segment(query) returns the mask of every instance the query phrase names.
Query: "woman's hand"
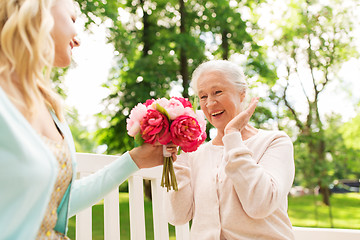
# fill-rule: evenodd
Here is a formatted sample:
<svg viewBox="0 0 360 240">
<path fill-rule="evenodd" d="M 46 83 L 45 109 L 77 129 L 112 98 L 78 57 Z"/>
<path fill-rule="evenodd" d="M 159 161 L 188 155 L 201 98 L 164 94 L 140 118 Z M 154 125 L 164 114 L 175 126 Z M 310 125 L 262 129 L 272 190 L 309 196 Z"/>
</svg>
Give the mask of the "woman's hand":
<svg viewBox="0 0 360 240">
<path fill-rule="evenodd" d="M 158 143 L 151 145 L 153 144 L 144 143 L 144 144 L 131 150 L 129 153 L 131 157 L 136 164 L 139 168 L 149 168 L 154 167 L 160 165 L 162 165 L 164 160 L 163 151 L 163 145 L 162 145 Z M 171 143 L 167 145 L 166 146 L 166 150 L 171 153 L 174 162 L 176 160 L 177 146 Z"/>
<path fill-rule="evenodd" d="M 259 98 L 260 97 L 255 97 L 257 98 L 252 98 L 252 99 L 249 106 L 246 110 L 243 111 L 231 120 L 226 126 L 224 130 L 224 133 L 225 135 L 233 132 L 238 132 L 240 131 L 248 124 L 249 120 L 253 114 L 257 105 Z"/>
</svg>

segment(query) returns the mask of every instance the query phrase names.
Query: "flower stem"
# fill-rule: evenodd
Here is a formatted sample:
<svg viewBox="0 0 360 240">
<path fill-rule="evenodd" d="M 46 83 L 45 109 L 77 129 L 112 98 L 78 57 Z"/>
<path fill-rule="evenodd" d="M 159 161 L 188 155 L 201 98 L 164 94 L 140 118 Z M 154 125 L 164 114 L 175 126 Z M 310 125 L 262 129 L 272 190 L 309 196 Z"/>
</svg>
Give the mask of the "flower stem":
<svg viewBox="0 0 360 240">
<path fill-rule="evenodd" d="M 171 191 L 171 188 L 176 191 L 178 191 L 178 188 L 175 173 L 174 171 L 172 157 L 164 157 L 163 171 L 162 175 L 161 186 L 166 188 L 168 192 L 170 189 Z"/>
<path fill-rule="evenodd" d="M 170 175 L 171 179 L 171 185 L 175 191 L 178 191 L 178 187 L 175 173 L 174 171 L 172 157 L 169 162 Z"/>
<path fill-rule="evenodd" d="M 166 169 L 166 158 L 164 158 L 163 170 L 162 174 L 161 185 L 163 187 L 165 187 L 165 183 Z"/>
</svg>

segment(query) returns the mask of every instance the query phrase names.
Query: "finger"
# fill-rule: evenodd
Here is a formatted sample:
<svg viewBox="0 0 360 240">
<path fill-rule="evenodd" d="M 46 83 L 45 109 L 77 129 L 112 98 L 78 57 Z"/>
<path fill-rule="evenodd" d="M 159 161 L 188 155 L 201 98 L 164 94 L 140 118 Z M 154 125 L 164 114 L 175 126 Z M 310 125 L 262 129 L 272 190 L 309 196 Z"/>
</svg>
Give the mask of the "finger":
<svg viewBox="0 0 360 240">
<path fill-rule="evenodd" d="M 172 147 L 176 148 L 178 146 L 176 145 L 171 142 L 166 145 L 168 147 Z"/>
<path fill-rule="evenodd" d="M 153 144 L 151 145 L 155 146 L 162 146 L 162 144 L 157 141 Z"/>
<path fill-rule="evenodd" d="M 256 97 L 252 99 L 249 106 L 246 110 L 247 113 L 249 117 L 250 118 L 253 114 L 255 110 L 259 100 L 259 97 Z"/>
<path fill-rule="evenodd" d="M 174 163 L 177 159 L 177 155 L 176 154 L 172 154 L 172 160 Z"/>
<path fill-rule="evenodd" d="M 171 153 L 176 153 L 177 149 L 176 146 L 168 146 L 167 144 L 166 150 Z"/>
</svg>

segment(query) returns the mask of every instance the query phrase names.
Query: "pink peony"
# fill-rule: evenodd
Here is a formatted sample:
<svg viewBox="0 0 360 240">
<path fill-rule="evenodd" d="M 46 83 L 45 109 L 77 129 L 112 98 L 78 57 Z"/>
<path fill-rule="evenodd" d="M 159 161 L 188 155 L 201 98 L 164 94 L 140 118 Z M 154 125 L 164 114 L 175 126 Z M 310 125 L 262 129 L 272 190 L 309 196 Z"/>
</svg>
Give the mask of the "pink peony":
<svg viewBox="0 0 360 240">
<path fill-rule="evenodd" d="M 169 131 L 169 122 L 167 118 L 162 114 L 158 111 L 151 109 L 147 109 L 147 113 L 143 119 L 140 124 L 142 137 L 146 143 L 154 144 L 158 141 L 160 143 L 164 145 L 168 144 L 171 140 L 171 135 Z"/>
<path fill-rule="evenodd" d="M 180 101 L 185 108 L 188 107 L 192 108 L 192 105 L 190 101 L 189 102 L 187 98 L 176 97 L 172 97 L 172 99 L 176 99 L 176 100 Z"/>
<path fill-rule="evenodd" d="M 140 103 L 139 102 L 131 111 L 129 117 L 126 121 L 127 121 L 127 130 L 129 135 L 133 137 L 135 137 L 140 131 L 140 123 L 146 114 L 147 110 L 146 106 Z"/>
<path fill-rule="evenodd" d="M 150 99 L 146 100 L 147 101 L 143 104 L 147 107 L 151 105 L 151 104 L 155 102 L 155 100 L 153 99 Z"/>
<path fill-rule="evenodd" d="M 197 120 L 193 117 L 186 115 L 182 115 L 175 119 L 172 123 L 170 127 L 172 142 L 177 145 L 181 147 L 184 152 L 190 152 L 194 151 L 205 141 L 206 137 L 206 132 L 202 130 Z"/>
<path fill-rule="evenodd" d="M 184 113 L 185 109 L 183 105 L 180 101 L 173 98 L 171 98 L 168 103 L 168 104 L 165 108 L 169 115 L 170 119 L 170 120 L 174 120 L 179 116 L 184 115 Z"/>
<path fill-rule="evenodd" d="M 159 98 L 158 100 L 157 98 L 155 102 L 161 106 L 166 109 L 167 108 L 169 104 L 169 100 L 165 98 Z"/>
<path fill-rule="evenodd" d="M 205 116 L 202 110 L 196 110 L 196 119 L 197 119 L 202 131 L 205 132 L 206 130 L 206 123 Z"/>
<path fill-rule="evenodd" d="M 186 109 L 185 107 L 184 115 L 187 115 L 193 117 L 197 120 L 202 132 L 206 131 L 206 122 L 204 114 L 202 110 L 196 110 L 196 112 L 191 108 L 187 107 Z"/>
<path fill-rule="evenodd" d="M 138 140 L 138 136 L 141 136 L 145 143 L 154 144 L 158 142 L 161 144 L 166 145 L 172 141 L 175 145 L 180 146 L 184 152 L 191 152 L 196 150 L 206 139 L 206 122 L 203 113 L 194 111 L 190 102 L 185 98 L 180 98 L 174 97 L 169 100 L 165 98 L 147 100 L 144 104 L 140 103 L 131 110 L 129 118 L 127 120 L 127 130 L 129 135 L 135 137 L 135 141 L 142 142 Z M 170 156 L 164 155 L 164 162 L 161 186 L 166 187 L 168 192 L 171 188 L 177 191 L 178 189 L 176 179 L 172 163 L 172 157 Z"/>
</svg>

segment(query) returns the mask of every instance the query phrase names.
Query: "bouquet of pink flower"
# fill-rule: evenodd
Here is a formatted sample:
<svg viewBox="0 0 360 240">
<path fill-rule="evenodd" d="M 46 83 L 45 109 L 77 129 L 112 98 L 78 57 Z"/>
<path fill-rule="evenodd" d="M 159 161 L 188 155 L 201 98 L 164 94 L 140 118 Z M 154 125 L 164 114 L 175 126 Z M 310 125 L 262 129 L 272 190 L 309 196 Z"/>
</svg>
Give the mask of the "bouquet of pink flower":
<svg viewBox="0 0 360 240">
<path fill-rule="evenodd" d="M 131 110 L 129 118 L 127 120 L 127 130 L 129 135 L 135 138 L 135 142 L 140 145 L 144 142 L 152 144 L 158 142 L 164 146 L 164 162 L 161 186 L 166 187 L 168 192 L 172 188 L 177 191 L 177 184 L 173 166 L 172 156 L 166 152 L 165 145 L 171 142 L 179 147 L 183 152 L 191 152 L 196 150 L 206 139 L 206 122 L 203 114 L 199 111 L 194 111 L 190 102 L 185 98 L 173 97 L 169 99 L 164 98 L 147 100 L 145 103 L 139 103 Z"/>
</svg>

